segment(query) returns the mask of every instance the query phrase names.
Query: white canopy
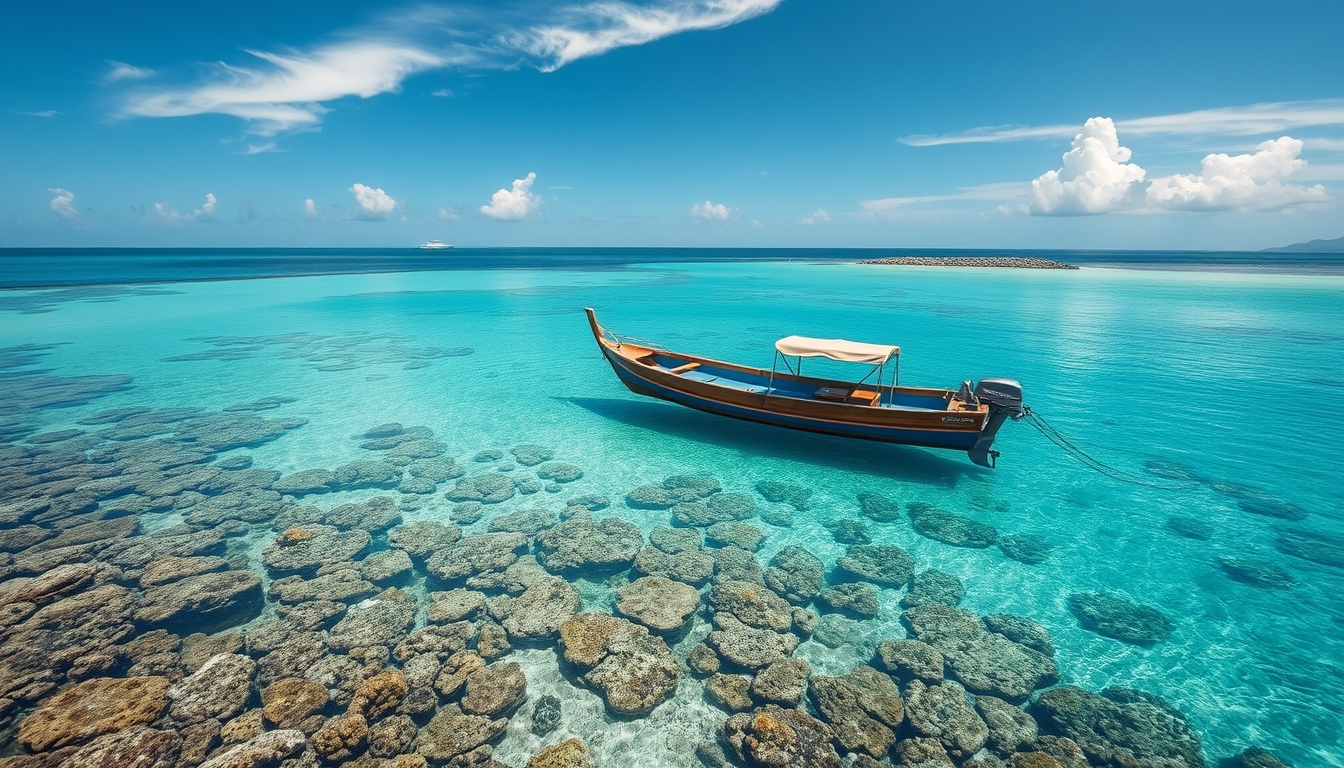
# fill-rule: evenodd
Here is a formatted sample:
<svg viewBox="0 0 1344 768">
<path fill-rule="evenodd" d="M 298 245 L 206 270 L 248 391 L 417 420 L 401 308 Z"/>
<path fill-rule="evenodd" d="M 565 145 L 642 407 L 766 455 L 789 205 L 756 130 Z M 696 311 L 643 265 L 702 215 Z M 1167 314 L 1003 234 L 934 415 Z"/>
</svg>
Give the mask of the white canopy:
<svg viewBox="0 0 1344 768">
<path fill-rule="evenodd" d="M 783 355 L 806 357 L 823 357 L 844 362 L 879 364 L 900 353 L 899 346 L 882 345 L 857 342 L 840 339 L 822 339 L 797 336 L 789 336 L 776 342 L 776 350 Z"/>
</svg>

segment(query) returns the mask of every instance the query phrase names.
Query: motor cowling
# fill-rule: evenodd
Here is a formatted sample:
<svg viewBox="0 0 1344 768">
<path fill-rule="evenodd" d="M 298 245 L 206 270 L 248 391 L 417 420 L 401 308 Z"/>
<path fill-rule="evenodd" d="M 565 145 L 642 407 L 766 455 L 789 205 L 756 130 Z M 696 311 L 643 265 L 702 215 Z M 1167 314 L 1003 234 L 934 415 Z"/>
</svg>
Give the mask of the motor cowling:
<svg viewBox="0 0 1344 768">
<path fill-rule="evenodd" d="M 1023 416 L 1023 399 L 1022 388 L 1019 382 L 1011 379 L 997 378 L 979 380 L 973 392 L 978 401 L 991 406 L 991 411 L 997 406 L 1009 411 L 1009 415 L 1016 420 Z"/>
<path fill-rule="evenodd" d="M 974 395 L 977 400 L 989 407 L 989 413 L 978 440 L 973 448 L 967 452 L 973 463 L 993 469 L 998 452 L 991 449 L 998 430 L 1007 419 L 1020 420 L 1026 415 L 1020 382 L 1011 379 L 993 378 L 981 380 L 974 388 Z"/>
</svg>

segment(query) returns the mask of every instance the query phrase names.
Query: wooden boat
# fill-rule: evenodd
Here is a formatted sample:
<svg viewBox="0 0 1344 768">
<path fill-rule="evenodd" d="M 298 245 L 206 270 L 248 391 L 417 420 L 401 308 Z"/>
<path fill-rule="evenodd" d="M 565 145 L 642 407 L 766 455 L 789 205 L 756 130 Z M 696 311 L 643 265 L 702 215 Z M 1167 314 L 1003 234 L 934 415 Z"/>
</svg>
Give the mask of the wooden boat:
<svg viewBox="0 0 1344 768">
<path fill-rule="evenodd" d="M 1009 379 L 982 379 L 977 385 L 967 380 L 958 390 L 898 386 L 900 347 L 794 336 L 777 341 L 773 369 L 754 368 L 669 350 L 652 343 L 622 337 L 601 327 L 593 309 L 587 308 L 587 320 L 602 353 L 624 385 L 637 394 L 651 396 L 713 414 L 797 430 L 873 441 L 966 451 L 974 463 L 992 468 L 999 453 L 991 449 L 996 433 L 1006 419 L 1020 420 L 1025 414 L 1019 383 Z M 871 366 L 869 373 L 856 383 L 801 375 L 803 358 L 818 357 Z"/>
</svg>

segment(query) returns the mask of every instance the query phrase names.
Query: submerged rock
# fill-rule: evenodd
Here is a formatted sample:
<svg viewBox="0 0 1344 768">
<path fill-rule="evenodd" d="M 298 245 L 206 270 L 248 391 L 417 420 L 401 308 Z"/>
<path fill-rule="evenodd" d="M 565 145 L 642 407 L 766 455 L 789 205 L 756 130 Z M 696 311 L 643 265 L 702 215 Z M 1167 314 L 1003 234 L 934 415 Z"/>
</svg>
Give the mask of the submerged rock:
<svg viewBox="0 0 1344 768">
<path fill-rule="evenodd" d="M 277 730 L 262 733 L 207 760 L 199 768 L 256 768 L 260 766 L 277 765 L 284 759 L 300 753 L 308 744 L 307 736 L 300 730 Z"/>
<path fill-rule="evenodd" d="M 971 691 L 993 695 L 1015 702 L 1025 700 L 1034 690 L 1058 682 L 1058 669 L 1048 656 L 1030 647 L 1014 642 L 1003 635 L 988 631 L 979 617 L 972 613 L 938 604 L 930 604 L 909 609 L 903 615 L 903 620 L 916 638 L 931 645 L 940 652 L 947 668 Z"/>
<path fill-rule="evenodd" d="M 834 731 L 836 741 L 846 752 L 859 752 L 874 758 L 882 757 L 895 740 L 895 734 L 892 729 L 870 715 L 860 704 L 858 696 L 842 678 L 818 676 L 811 678 L 809 692 L 823 718 Z"/>
<path fill-rule="evenodd" d="M 466 678 L 465 693 L 460 704 L 464 713 L 492 717 L 504 716 L 513 712 L 525 700 L 527 681 L 520 665 L 512 662 L 502 662 L 488 665 L 472 673 Z"/>
<path fill-rule="evenodd" d="M 224 571 L 216 573 L 207 573 L 152 587 L 146 590 L 134 615 L 135 621 L 146 626 L 173 629 L 188 628 L 195 631 L 214 632 L 246 622 L 261 614 L 264 603 L 260 577 L 245 571 Z"/>
<path fill-rule="evenodd" d="M 954 607 L 960 603 L 964 592 L 962 582 L 955 576 L 938 570 L 930 570 L 918 573 L 911 577 L 909 589 L 900 602 L 903 607 L 910 608 L 923 605 L 938 604 Z"/>
<path fill-rule="evenodd" d="M 519 553 L 527 548 L 529 543 L 527 537 L 518 533 L 488 533 L 467 536 L 448 548 L 437 551 L 427 560 L 426 569 L 433 577 L 449 583 L 460 582 L 472 576 L 504 570 L 517 561 Z"/>
<path fill-rule="evenodd" d="M 740 667 L 751 669 L 757 669 L 788 658 L 798 645 L 799 638 L 791 632 L 778 632 L 768 629 L 755 629 L 743 623 L 730 613 L 720 612 L 715 614 L 713 622 L 716 628 L 708 636 L 708 642 L 719 656 Z"/>
<path fill-rule="evenodd" d="M 793 623 L 791 606 L 772 591 L 756 583 L 741 581 L 721 581 L 708 592 L 708 601 L 717 611 L 732 614 L 735 618 L 748 626 L 769 629 L 779 632 L 788 632 Z"/>
<path fill-rule="evenodd" d="M 589 513 L 583 512 L 538 536 L 538 562 L 550 571 L 558 573 L 585 568 L 626 568 L 632 563 L 643 545 L 642 533 L 632 524 L 615 517 L 609 517 L 594 521 Z"/>
<path fill-rule="evenodd" d="M 1006 757 L 1021 750 L 1028 750 L 1038 737 L 1038 726 L 1034 718 L 1026 712 L 996 697 L 982 695 L 976 697 L 975 707 L 988 728 L 988 747 L 998 755 Z"/>
<path fill-rule="evenodd" d="M 900 518 L 899 503 L 884 495 L 872 492 L 860 492 L 856 495 L 860 504 L 861 512 L 864 516 L 878 522 L 894 522 Z"/>
<path fill-rule="evenodd" d="M 557 696 L 547 694 L 539 698 L 533 707 L 531 719 L 531 731 L 534 735 L 543 737 L 548 735 L 558 727 L 562 720 L 562 702 Z"/>
<path fill-rule="evenodd" d="M 915 565 L 913 557 L 905 550 L 900 547 L 891 545 L 878 545 L 856 544 L 848 547 L 846 554 L 838 560 L 837 565 L 841 571 L 856 579 L 870 582 L 879 586 L 896 587 L 905 585 L 913 574 Z"/>
<path fill-rule="evenodd" d="M 269 685 L 262 691 L 263 719 L 281 729 L 296 728 L 310 716 L 323 710 L 329 701 L 329 695 L 325 687 L 316 682 L 302 678 L 285 678 Z"/>
<path fill-rule="evenodd" d="M 536 473 L 541 480 L 565 483 L 573 482 L 583 477 L 583 471 L 576 466 L 568 463 L 552 461 L 544 464 L 537 468 Z"/>
<path fill-rule="evenodd" d="M 1344 569 L 1344 538 L 1304 529 L 1279 529 L 1274 546 L 1281 552 L 1290 556 L 1327 566 Z"/>
<path fill-rule="evenodd" d="M 762 569 L 758 560 L 754 554 L 735 546 L 726 546 L 714 552 L 715 581 L 721 583 L 727 581 L 743 581 L 764 585 L 764 578 Z"/>
<path fill-rule="evenodd" d="M 696 589 L 686 584 L 665 578 L 645 576 L 617 590 L 617 612 L 647 627 L 655 633 L 676 634 L 682 630 L 700 604 L 700 596 Z"/>
<path fill-rule="evenodd" d="M 1231 579 L 1265 589 L 1287 589 L 1295 586 L 1296 581 L 1285 569 L 1265 562 L 1224 555 L 1215 557 L 1214 560 Z"/>
<path fill-rule="evenodd" d="M 705 690 L 719 706 L 730 713 L 750 710 L 753 705 L 752 700 L 748 693 L 752 681 L 739 675 L 718 673 L 713 675 L 705 681 Z"/>
<path fill-rule="evenodd" d="M 573 737 L 559 744 L 546 747 L 541 750 L 528 761 L 525 768 L 595 768 L 595 763 L 581 740 Z"/>
<path fill-rule="evenodd" d="M 919 640 L 906 639 L 900 640 L 884 641 L 878 645 L 877 652 L 878 660 L 881 667 L 903 684 L 918 679 L 931 684 L 942 683 L 945 663 L 942 655 L 935 647 Z"/>
<path fill-rule="evenodd" d="M 46 699 L 39 708 L 22 721 L 18 731 L 17 742 L 29 752 L 44 752 L 67 746 L 87 743 L 98 737 L 138 725 L 147 725 L 155 721 L 166 707 L 170 681 L 162 677 L 138 677 L 134 678 L 96 678 L 84 681 Z"/>
<path fill-rule="evenodd" d="M 707 528 L 706 533 L 709 540 L 724 545 L 734 545 L 746 550 L 754 552 L 759 549 L 765 538 L 765 534 L 758 528 L 749 524 L 735 521 L 715 523 Z"/>
<path fill-rule="evenodd" d="M 521 444 L 509 450 L 517 462 L 525 466 L 536 466 L 552 459 L 555 452 L 550 448 L 532 444 Z"/>
<path fill-rule="evenodd" d="M 324 517 L 323 522 L 340 530 L 347 531 L 356 529 L 376 533 L 392 527 L 401 521 L 400 513 L 397 509 L 395 500 L 388 496 L 376 496 L 365 501 L 339 505 L 328 512 Z"/>
<path fill-rule="evenodd" d="M 698 587 L 710 580 L 715 571 L 715 556 L 700 549 L 669 554 L 655 547 L 646 547 L 640 551 L 635 560 L 634 567 L 638 572 L 650 576 L 664 577 Z"/>
<path fill-rule="evenodd" d="M 808 502 L 813 492 L 810 488 L 786 482 L 785 481 L 758 481 L 755 486 L 757 492 L 768 501 L 775 503 L 784 503 L 800 511 L 807 510 Z"/>
<path fill-rule="evenodd" d="M 1136 603 L 1114 595 L 1099 593 L 1082 593 L 1069 596 L 1069 605 L 1083 628 L 1125 642 L 1138 645 L 1149 645 L 1165 641 L 1174 630 L 1174 625 L 1164 614 L 1154 608 Z"/>
<path fill-rule="evenodd" d="M 680 678 L 680 666 L 663 639 L 648 634 L 648 629 L 625 620 L 600 614 L 578 614 L 561 625 L 560 632 L 565 660 L 583 670 L 580 679 L 600 692 L 611 711 L 623 715 L 638 715 L 647 713 L 671 696 Z"/>
<path fill-rule="evenodd" d="M 842 763 L 832 744 L 835 735 L 830 727 L 797 709 L 786 709 L 772 704 L 761 707 L 750 713 L 741 713 L 728 718 L 723 727 L 723 738 L 739 759 L 749 765 L 773 768 L 841 768 Z"/>
<path fill-rule="evenodd" d="M 390 531 L 387 538 L 389 546 L 399 549 L 417 561 L 422 562 L 439 550 L 452 546 L 461 538 L 461 529 L 455 525 L 449 525 L 436 521 L 419 521 L 414 523 L 397 526 Z"/>
<path fill-rule="evenodd" d="M 462 755 L 472 757 L 459 760 L 457 764 L 465 766 L 487 765 L 492 751 L 490 744 L 502 737 L 508 724 L 505 718 L 493 719 L 481 716 L 465 714 L 455 705 L 449 705 L 439 711 L 421 731 L 415 742 L 416 752 L 435 764 L 447 763 Z"/>
<path fill-rule="evenodd" d="M 1215 482 L 1210 485 L 1215 490 L 1233 499 L 1243 511 L 1258 515 L 1292 521 L 1300 521 L 1308 517 L 1308 512 L 1299 506 L 1260 489 L 1238 483 L 1226 482 Z"/>
<path fill-rule="evenodd" d="M 867 583 L 844 583 L 823 590 L 818 597 L 834 610 L 851 613 L 862 618 L 872 618 L 880 613 L 880 597 L 876 588 Z"/>
<path fill-rule="evenodd" d="M 968 758 L 985 746 L 989 736 L 988 727 L 968 702 L 965 690 L 958 683 L 949 681 L 936 685 L 927 685 L 919 680 L 914 680 L 906 687 L 905 710 L 911 729 L 919 736 L 936 739 L 953 760 Z"/>
<path fill-rule="evenodd" d="M 824 578 L 824 566 L 821 560 L 803 548 L 791 545 L 780 549 L 771 560 L 763 575 L 767 586 L 785 599 L 797 605 L 804 606 L 811 602 L 821 591 Z"/>
<path fill-rule="evenodd" d="M 1042 725 L 1051 732 L 1066 736 L 1077 744 L 1094 764 L 1121 764 L 1135 768 L 1204 768 L 1200 741 L 1182 714 L 1156 696 L 1126 689 L 1108 689 L 1099 696 L 1072 686 L 1064 686 L 1043 692 L 1033 707 Z"/>
<path fill-rule="evenodd" d="M 170 717 L 177 723 L 187 725 L 209 719 L 228 720 L 243 712 L 251 693 L 251 681 L 256 669 L 256 663 L 246 656 L 239 654 L 219 654 L 211 658 L 193 674 L 174 685 L 168 692 Z"/>
<path fill-rule="evenodd" d="M 353 712 L 328 719 L 312 737 L 310 743 L 314 752 L 326 762 L 340 764 L 346 762 L 366 748 L 369 732 L 368 723 L 365 717 Z"/>
<path fill-rule="evenodd" d="M 504 473 L 488 472 L 459 480 L 446 497 L 453 501 L 464 502 L 475 501 L 487 504 L 499 503 L 507 500 L 515 494 L 515 481 Z"/>
<path fill-rule="evenodd" d="M 942 510 L 921 502 L 915 502 L 908 505 L 908 512 L 913 526 L 917 532 L 926 537 L 955 546 L 971 548 L 985 548 L 995 544 L 998 538 L 998 532 L 994 527 L 964 516 Z"/>
<path fill-rule="evenodd" d="M 1175 533 L 1186 538 L 1203 541 L 1211 540 L 1213 533 L 1213 526 L 1205 520 L 1191 517 L 1179 516 L 1172 516 L 1167 519 L 1166 526 Z"/>
<path fill-rule="evenodd" d="M 1041 537 L 1029 534 L 1008 534 L 999 537 L 997 545 L 1007 558 L 1028 564 L 1038 564 L 1044 562 L 1048 559 L 1053 547 L 1050 543 Z"/>
<path fill-rule="evenodd" d="M 74 752 L 68 759 L 61 762 L 61 768 L 105 768 L 126 766 L 130 768 L 173 768 L 177 763 L 183 744 L 183 737 L 176 732 L 165 730 L 157 730 L 141 726 L 102 736 Z"/>
<path fill-rule="evenodd" d="M 328 644 L 332 649 L 341 650 L 374 646 L 392 646 L 400 642 L 406 635 L 415 618 L 416 604 L 414 598 L 409 592 L 395 588 L 386 590 L 376 598 L 351 608 L 346 614 L 331 630 L 328 639 Z"/>
<path fill-rule="evenodd" d="M 801 703 L 803 695 L 807 689 L 811 669 L 804 660 L 791 658 L 774 662 L 759 671 L 751 683 L 750 691 L 753 696 L 765 702 L 788 707 L 796 707 Z"/>
<path fill-rule="evenodd" d="M 556 637 L 561 625 L 575 615 L 580 608 L 581 600 L 578 591 L 563 578 L 547 577 L 528 587 L 518 598 L 509 601 L 507 614 L 501 621 L 511 640 L 525 642 L 535 642 Z"/>
<path fill-rule="evenodd" d="M 330 525 L 307 525 L 288 529 L 277 537 L 274 544 L 263 551 L 263 560 L 269 569 L 279 574 L 316 571 L 320 566 L 350 561 L 357 557 L 370 545 L 372 538 L 366 530 L 355 530 L 341 531 Z"/>
<path fill-rule="evenodd" d="M 869 544 L 871 540 L 866 522 L 852 518 L 832 518 L 823 521 L 823 526 L 827 528 L 836 542 L 844 544 Z"/>
<path fill-rule="evenodd" d="M 755 512 L 755 501 L 748 495 L 736 493 L 717 493 L 702 500 L 681 502 L 672 507 L 672 515 L 674 520 L 682 525 L 690 527 L 707 527 L 717 523 L 745 520 L 753 516 Z"/>
</svg>

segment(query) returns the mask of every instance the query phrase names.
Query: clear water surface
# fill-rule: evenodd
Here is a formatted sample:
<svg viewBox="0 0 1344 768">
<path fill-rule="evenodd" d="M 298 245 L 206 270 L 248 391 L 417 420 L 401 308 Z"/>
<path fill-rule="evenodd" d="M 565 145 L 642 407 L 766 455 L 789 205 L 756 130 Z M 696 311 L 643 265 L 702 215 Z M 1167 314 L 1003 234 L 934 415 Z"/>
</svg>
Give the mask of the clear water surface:
<svg viewBox="0 0 1344 768">
<path fill-rule="evenodd" d="M 479 451 L 527 442 L 547 445 L 586 474 L 566 492 L 607 494 L 616 513 L 649 530 L 668 521 L 668 512 L 628 510 L 619 501 L 628 490 L 675 473 L 711 473 L 742 492 L 761 479 L 783 479 L 815 489 L 812 507 L 789 527 L 769 527 L 761 561 L 786 544 L 800 544 L 830 564 L 844 552 L 820 520 L 857 513 L 856 492 L 874 489 L 905 502 L 923 500 L 992 524 L 1002 532 L 1040 534 L 1055 546 L 1048 562 L 1026 566 L 997 551 L 953 548 L 917 535 L 906 520 L 870 526 L 875 542 L 905 546 L 920 564 L 957 574 L 967 586 L 963 607 L 980 613 L 1015 612 L 1040 621 L 1053 635 L 1063 680 L 1093 690 L 1122 685 L 1158 693 L 1189 716 L 1211 761 L 1260 743 L 1300 765 L 1344 765 L 1344 570 L 1287 556 L 1274 548 L 1276 531 L 1286 526 L 1344 537 L 1344 490 L 1338 404 L 1344 396 L 1344 277 L 1088 269 L 1055 272 L 874 267 L 839 263 L 665 263 L 614 270 L 464 270 L 181 283 L 93 292 L 8 291 L 0 304 L 0 346 L 52 345 L 16 371 L 44 369 L 55 375 L 128 374 L 133 385 L 78 407 L 45 408 L 28 415 L 42 431 L 61 430 L 89 414 L 123 405 L 220 407 L 277 395 L 297 399 L 270 414 L 307 418 L 309 424 L 251 452 L 257 465 L 289 472 L 368 458 L 351 437 L 385 421 L 429 426 L 461 462 Z M 768 366 L 774 339 L 792 333 L 901 344 L 903 383 L 947 387 L 989 375 L 1020 378 L 1032 407 L 1095 455 L 1135 474 L 1153 458 L 1195 466 L 1203 478 L 1247 484 L 1310 511 L 1299 524 L 1251 514 L 1206 482 L 1179 492 L 1119 483 L 1091 472 L 1020 423 L 1004 427 L 998 470 L 975 468 L 962 454 L 840 441 L 715 418 L 628 393 L 601 360 L 581 313 L 592 305 L 609 328 L 695 353 Z M 515 651 L 528 674 L 530 695 L 555 692 L 568 700 L 564 724 L 546 743 L 569 734 L 582 736 L 602 766 L 634 753 L 665 766 L 694 764 L 688 746 L 710 734 L 724 715 L 694 695 L 641 721 L 608 721 L 595 695 L 575 692 L 557 673 L 553 650 Z M 1066 602 L 1070 593 L 1111 591 L 1160 608 L 1176 623 L 1170 640 L 1147 648 L 1129 645 L 1080 629 Z M 897 591 L 885 590 L 881 616 L 851 625 L 854 641 L 835 650 L 810 640 L 797 652 L 820 673 L 840 673 L 867 659 L 877 640 L 902 637 Z M 1229 579 L 1213 560 L 1229 553 L 1286 568 L 1298 585 L 1272 592 Z M 513 726 L 495 755 L 519 766 L 543 742 Z M 1214 529 L 1208 541 L 1183 538 L 1167 527 L 1171 515 L 1206 519 Z M 610 609 L 611 587 L 584 581 L 585 608 Z M 548 501 L 542 494 L 508 501 L 468 530 L 484 530 L 490 516 Z M 440 495 L 405 520 L 440 519 L 451 504 Z M 461 353 L 407 366 L 407 355 L 432 346 Z M 221 355 L 217 337 L 248 337 L 247 355 Z M 309 497 L 324 506 L 378 492 Z M 320 335 L 322 355 L 301 344 L 296 333 Z"/>
</svg>

